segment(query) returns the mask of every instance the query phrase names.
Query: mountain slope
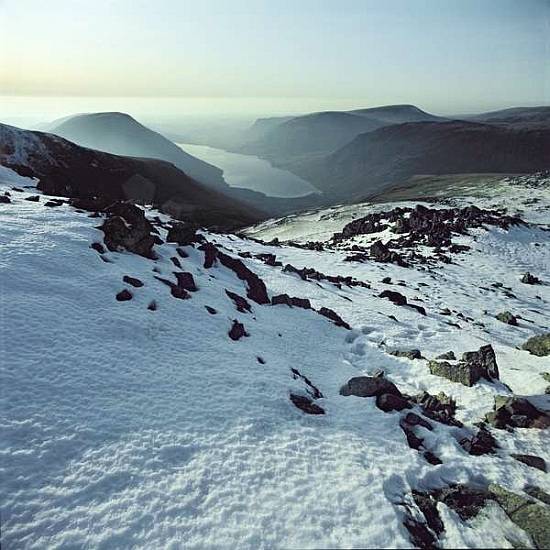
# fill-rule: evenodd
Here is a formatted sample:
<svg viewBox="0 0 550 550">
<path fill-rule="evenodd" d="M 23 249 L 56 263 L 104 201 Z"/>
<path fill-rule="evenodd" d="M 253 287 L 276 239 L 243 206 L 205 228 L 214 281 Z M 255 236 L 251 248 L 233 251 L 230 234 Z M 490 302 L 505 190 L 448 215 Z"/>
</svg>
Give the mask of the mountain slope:
<svg viewBox="0 0 550 550">
<path fill-rule="evenodd" d="M 13 168 L 22 174 L 39 178 L 38 188 L 51 194 L 72 197 L 95 197 L 118 199 L 129 199 L 144 203 L 152 203 L 183 217 L 208 226 L 233 227 L 245 225 L 261 218 L 262 214 L 248 205 L 202 185 L 168 162 L 154 159 L 135 158 L 115 155 L 85 148 L 52 134 L 22 130 L 14 127 L 0 124 L 0 164 Z"/>
<path fill-rule="evenodd" d="M 48 208 L 46 195 L 30 201 L 32 181 L 0 167 L 0 195 L 10 199 L 0 203 L 0 270 L 3 313 L 0 317 L 3 351 L 0 436 L 2 443 L 2 542 L 5 547 L 145 547 L 288 548 L 319 547 L 406 548 L 421 546 L 414 533 L 421 532 L 434 547 L 535 547 L 527 531 L 515 524 L 494 499 L 483 500 L 488 484 L 497 484 L 530 504 L 531 517 L 544 534 L 548 511 L 543 502 L 526 491 L 536 485 L 540 499 L 550 491 L 549 475 L 514 458 L 518 454 L 536 455 L 548 464 L 547 430 L 486 428 L 499 447 L 479 456 L 464 448 L 498 398 L 523 395 L 545 407 L 547 359 L 516 348 L 529 337 L 549 329 L 546 313 L 550 300 L 547 284 L 533 286 L 519 282 L 525 269 L 550 281 L 548 234 L 536 225 L 481 229 L 459 239 L 473 248 L 436 269 L 344 260 L 350 252 L 328 244 L 319 252 L 288 245 L 272 246 L 230 235 L 201 231 L 202 240 L 183 246 L 167 242 L 155 245 L 155 261 L 125 252 L 99 252 L 89 246 L 104 239 L 97 220 L 64 204 Z M 375 376 L 393 384 L 407 396 L 444 393 L 456 400 L 456 423 L 451 426 L 427 416 L 429 410 L 416 403 L 410 409 L 383 411 L 377 398 L 341 394 L 340 388 L 356 376 Z M 427 359 L 392 356 L 395 351 L 418 348 L 428 360 L 452 349 L 459 356 L 488 344 L 494 347 L 501 380 L 483 380 L 470 387 L 430 373 Z M 247 284 L 230 266 L 243 273 L 240 262 L 264 282 L 270 299 L 284 292 L 308 300 L 315 310 L 252 301 Z M 541 203 L 531 204 L 532 188 L 507 196 L 511 206 L 544 215 L 550 199 L 544 188 L 537 189 Z M 467 492 L 433 505 L 426 492 L 450 489 L 457 484 L 474 490 L 474 507 L 461 510 L 461 500 L 473 501 Z M 175 298 L 160 277 L 175 284 L 185 272 L 197 285 L 184 299 Z M 428 315 L 393 303 L 379 294 L 389 290 L 402 292 L 412 304 L 424 304 Z M 143 209 L 165 242 L 171 219 L 156 210 Z M 343 279 L 333 282 L 283 269 L 283 264 L 311 268 Z M 353 327 L 347 331 L 317 313 L 328 306 Z M 319 214 L 317 230 L 328 222 L 334 231 L 342 230 L 332 208 Z M 500 322 L 493 315 L 506 308 L 522 316 L 516 327 Z M 325 414 L 308 414 L 296 406 L 297 396 L 315 403 Z M 243 324 L 248 335 L 234 341 L 228 334 L 234 319 Z M 123 302 L 114 298 L 123 288 L 132 298 Z M 425 458 L 427 450 L 442 461 L 436 465 Z M 501 205 L 503 196 L 479 206 Z M 268 254 L 276 255 L 282 265 L 274 265 Z M 223 264 L 220 252 L 234 259 Z"/>
<path fill-rule="evenodd" d="M 443 122 L 422 122 L 388 126 L 359 136 L 343 148 L 323 158 L 293 165 L 293 171 L 312 182 L 320 189 L 334 198 L 346 200 L 365 197 L 399 183 L 414 175 L 423 174 L 492 173 L 517 173 L 532 172 L 550 168 L 550 130 L 525 130 L 459 121 Z"/>
<path fill-rule="evenodd" d="M 520 107 L 512 108 L 463 117 L 456 117 L 472 121 L 490 124 L 509 126 L 516 128 L 541 129 L 550 129 L 550 106 L 539 106 L 537 107 Z"/>
<path fill-rule="evenodd" d="M 123 156 L 154 158 L 170 162 L 194 179 L 210 187 L 220 190 L 228 187 L 220 169 L 190 155 L 160 134 L 144 126 L 127 114 L 115 112 L 105 112 L 71 116 L 64 119 L 58 124 L 52 124 L 49 131 L 82 146 Z"/>
<path fill-rule="evenodd" d="M 308 114 L 291 118 L 283 117 L 257 120 L 246 135 L 246 141 L 241 147 L 242 151 L 260 156 L 277 163 L 286 162 L 308 155 L 326 154 L 340 148 L 350 142 L 359 134 L 375 130 L 386 125 L 427 120 L 439 120 L 439 118 L 423 111 L 412 105 L 394 105 L 350 111 L 331 111 Z"/>
</svg>

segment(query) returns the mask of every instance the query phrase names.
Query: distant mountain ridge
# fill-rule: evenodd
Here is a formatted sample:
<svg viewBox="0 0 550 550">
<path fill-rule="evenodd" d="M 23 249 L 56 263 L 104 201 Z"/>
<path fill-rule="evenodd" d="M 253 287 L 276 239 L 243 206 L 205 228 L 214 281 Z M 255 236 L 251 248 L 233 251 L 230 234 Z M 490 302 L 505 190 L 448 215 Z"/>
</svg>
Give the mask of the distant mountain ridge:
<svg viewBox="0 0 550 550">
<path fill-rule="evenodd" d="M 414 122 L 388 126 L 357 136 L 351 143 L 328 155 L 293 165 L 293 171 L 312 182 L 320 189 L 335 200 L 358 200 L 402 182 L 413 175 L 424 174 L 491 173 L 518 173 L 533 172 L 550 168 L 550 129 L 526 129 L 455 120 L 444 122 Z"/>
<path fill-rule="evenodd" d="M 267 217 L 262 212 L 235 198 L 229 197 L 196 181 L 171 163 L 162 160 L 121 156 L 79 146 L 59 136 L 47 133 L 25 130 L 0 123 L 0 164 L 12 169 L 24 176 L 39 178 L 37 188 L 51 195 L 81 198 L 91 198 L 98 197 L 109 200 L 131 200 L 142 203 L 152 204 L 178 217 L 192 221 L 207 227 L 214 227 L 224 230 L 240 227 Z"/>
<path fill-rule="evenodd" d="M 222 190 L 229 187 L 224 179 L 222 170 L 199 159 L 187 153 L 162 135 L 144 126 L 128 114 L 117 112 L 98 112 L 100 113 L 83 114 L 67 117 L 51 125 L 48 130 L 53 133 L 82 146 L 114 154 L 136 157 L 154 158 L 170 162 L 194 179 L 214 189 Z"/>
</svg>

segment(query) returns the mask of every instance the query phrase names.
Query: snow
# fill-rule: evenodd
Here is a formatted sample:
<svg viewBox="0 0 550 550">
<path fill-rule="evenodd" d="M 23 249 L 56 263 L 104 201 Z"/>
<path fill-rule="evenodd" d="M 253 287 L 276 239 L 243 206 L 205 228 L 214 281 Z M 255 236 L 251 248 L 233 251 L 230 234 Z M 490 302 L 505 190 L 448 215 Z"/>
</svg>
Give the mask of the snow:
<svg viewBox="0 0 550 550">
<path fill-rule="evenodd" d="M 199 290 L 187 300 L 174 299 L 155 275 L 173 279 L 175 244 L 157 245 L 157 262 L 127 253 L 106 253 L 107 263 L 89 245 L 102 239 L 98 220 L 64 205 L 55 209 L 21 199 L 37 191 L 11 192 L 13 203 L 0 205 L 0 268 L 2 352 L 0 406 L 0 485 L 2 496 L 2 541 L 5 547 L 240 547 L 244 548 L 411 547 L 403 521 L 410 489 L 426 490 L 456 482 L 496 482 L 519 493 L 529 483 L 550 491 L 548 476 L 511 458 L 510 452 L 533 453 L 550 461 L 547 432 L 536 430 L 492 431 L 502 448 L 495 455 L 469 456 L 456 441 L 491 409 L 495 393 L 527 395 L 543 394 L 547 384 L 540 374 L 550 370 L 549 361 L 515 348 L 529 337 L 548 329 L 549 286 L 522 285 L 518 279 L 525 270 L 550 281 L 550 240 L 543 228 L 490 229 L 464 239 L 474 250 L 431 272 L 383 264 L 343 262 L 344 252 L 267 246 L 231 235 L 204 234 L 232 254 L 272 252 L 284 263 L 312 267 L 326 274 L 351 275 L 373 287 L 338 288 L 327 282 L 308 282 L 251 258 L 242 260 L 266 282 L 269 293 L 311 298 L 313 307 L 332 307 L 354 330 L 341 329 L 314 312 L 285 306 L 254 306 L 251 314 L 238 313 L 224 289 L 246 296 L 245 284 L 224 266 L 203 269 L 203 253 L 189 246 L 182 266 L 193 274 Z M 432 432 L 418 429 L 428 448 L 444 461 L 433 467 L 408 445 L 399 424 L 399 413 L 382 413 L 372 399 L 339 396 L 339 388 L 351 377 L 380 369 L 405 393 L 444 391 L 457 399 L 457 417 L 465 423 L 464 430 L 438 424 Z M 392 357 L 387 350 L 419 348 L 427 359 L 451 349 L 459 356 L 488 342 L 494 346 L 503 384 L 483 382 L 469 388 L 429 374 L 426 361 Z M 506 535 L 525 542 L 526 535 L 499 515 L 499 509 L 488 509 L 464 530 L 452 511 L 443 511 L 447 528 L 441 546 L 510 547 Z M 307 416 L 290 403 L 289 392 L 305 394 L 306 384 L 291 377 L 295 367 L 321 390 L 325 415 Z M 316 234 L 336 232 L 347 222 L 321 211 L 314 222 L 274 226 L 310 241 L 312 226 Z M 376 296 L 385 288 L 396 290 L 427 309 L 427 317 Z M 1 168 L 0 192 L 36 183 Z M 500 323 L 493 315 L 506 308 L 525 317 L 517 328 Z M 226 336 L 234 318 L 242 322 L 250 336 L 235 342 Z M 496 280 L 513 289 L 515 300 L 497 291 L 482 290 Z M 121 282 L 124 274 L 140 278 L 145 286 L 133 289 Z M 126 286 L 134 296 L 130 302 L 116 302 L 115 295 Z M 456 318 L 457 311 L 483 323 L 484 327 Z M 437 313 L 445 306 L 454 311 L 450 318 Z M 379 282 L 387 276 L 408 286 Z M 152 299 L 158 303 L 157 312 L 146 309 Z M 219 313 L 210 316 L 204 305 L 214 307 Z M 457 321 L 461 329 L 445 324 Z"/>
</svg>

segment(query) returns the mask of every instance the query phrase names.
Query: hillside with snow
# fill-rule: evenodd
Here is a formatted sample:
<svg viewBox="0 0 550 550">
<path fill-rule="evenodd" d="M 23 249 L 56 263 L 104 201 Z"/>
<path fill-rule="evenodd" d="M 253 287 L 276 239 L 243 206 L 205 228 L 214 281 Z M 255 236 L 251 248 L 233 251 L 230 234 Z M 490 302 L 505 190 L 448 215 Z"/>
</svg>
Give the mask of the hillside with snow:
<svg viewBox="0 0 550 550">
<path fill-rule="evenodd" d="M 549 420 L 550 350 L 545 336 L 550 332 L 550 176 L 503 178 L 500 189 L 481 196 L 444 197 L 427 202 L 376 203 L 327 208 L 265 222 L 236 235 L 195 228 L 155 209 L 122 202 L 77 210 L 64 196 L 49 196 L 36 191 L 37 181 L 0 166 L 0 271 L 2 352 L 0 442 L 2 542 L 4 548 L 87 547 L 283 548 L 546 547 L 550 544 Z"/>
</svg>

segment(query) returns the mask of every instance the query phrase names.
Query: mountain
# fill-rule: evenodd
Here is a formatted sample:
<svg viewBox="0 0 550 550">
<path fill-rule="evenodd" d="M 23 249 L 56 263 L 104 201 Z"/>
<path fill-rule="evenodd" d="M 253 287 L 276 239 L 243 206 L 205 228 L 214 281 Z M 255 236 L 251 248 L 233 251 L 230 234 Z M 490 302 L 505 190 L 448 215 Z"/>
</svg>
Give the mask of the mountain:
<svg viewBox="0 0 550 550">
<path fill-rule="evenodd" d="M 474 173 L 520 173 L 533 172 L 550 168 L 550 130 L 522 129 L 462 121 L 443 122 L 419 122 L 388 126 L 358 136 L 350 143 L 339 150 L 322 158 L 293 165 L 293 171 L 308 180 L 335 200 L 356 200 L 373 194 L 402 182 L 415 175 Z"/>
<path fill-rule="evenodd" d="M 23 130 L 0 123 L 0 164 L 13 169 L 22 174 L 39 178 L 38 189 L 53 195 L 84 198 L 129 199 L 143 203 L 151 203 L 203 225 L 224 228 L 231 228 L 248 224 L 266 216 L 250 206 L 199 183 L 171 163 L 155 159 L 120 156 L 79 146 L 54 134 Z"/>
<path fill-rule="evenodd" d="M 116 112 L 84 114 L 68 117 L 49 126 L 48 131 L 80 145 L 86 147 L 119 155 L 160 159 L 171 163 L 194 179 L 214 189 L 222 190 L 228 187 L 223 178 L 222 170 L 190 155 L 162 135 L 146 127 L 127 114 Z"/>
<path fill-rule="evenodd" d="M 331 111 L 308 114 L 291 118 L 287 117 L 260 119 L 250 128 L 239 150 L 268 159 L 276 164 L 283 163 L 306 157 L 326 154 L 340 148 L 350 142 L 358 135 L 392 124 L 430 120 L 443 120 L 412 105 L 394 105 L 351 111 Z"/>
<path fill-rule="evenodd" d="M 138 208 L 158 232 L 154 259 L 124 251 L 107 250 L 100 224 L 105 221 L 25 186 L 37 183 L 0 166 L 0 327 L 2 548 L 187 548 L 191 549 L 368 548 L 550 548 L 548 494 L 549 434 L 548 357 L 538 356 L 522 346 L 548 332 L 550 302 L 549 177 L 536 188 L 511 181 L 483 200 L 468 196 L 449 204 L 350 205 L 267 222 L 258 237 L 287 235 L 293 242 L 274 244 L 205 230 L 184 245 L 168 241 L 174 219 L 147 206 Z M 60 153 L 44 137 L 21 134 L 15 159 Z M 380 240 L 411 262 L 408 267 L 360 257 Z M 494 209 L 506 206 L 530 225 L 514 223 Z M 515 325 L 496 318 L 509 309 Z M 494 223 L 469 230 L 481 217 Z M 403 233 L 414 222 L 417 231 Z M 304 246 L 314 238 L 316 249 Z M 480 380 L 463 377 L 482 373 Z"/>
<path fill-rule="evenodd" d="M 536 107 L 518 107 L 495 111 L 463 117 L 456 117 L 467 120 L 490 124 L 509 126 L 516 128 L 543 129 L 550 129 L 550 106 L 538 106 Z"/>
</svg>

